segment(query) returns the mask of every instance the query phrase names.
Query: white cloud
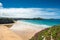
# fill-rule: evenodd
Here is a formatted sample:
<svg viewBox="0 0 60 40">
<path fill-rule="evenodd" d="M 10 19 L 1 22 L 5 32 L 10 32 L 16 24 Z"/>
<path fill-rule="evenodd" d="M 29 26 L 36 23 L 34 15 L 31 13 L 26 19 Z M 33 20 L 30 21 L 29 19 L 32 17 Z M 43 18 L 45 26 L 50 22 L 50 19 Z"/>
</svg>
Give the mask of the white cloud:
<svg viewBox="0 0 60 40">
<path fill-rule="evenodd" d="M 43 8 L 3 8 L 1 9 L 0 10 L 0 17 L 6 17 L 19 18 L 27 18 L 40 17 L 46 18 L 49 17 L 47 18 L 52 18 L 50 17 L 51 15 L 53 19 L 54 18 L 56 17 L 54 16 L 59 14 L 60 13 L 56 13 L 59 11 L 60 11 L 60 10 L 56 11 L 56 9 L 52 9 L 46 8 L 47 9 Z M 47 16 L 47 17 L 46 17 L 46 16 Z"/>
</svg>

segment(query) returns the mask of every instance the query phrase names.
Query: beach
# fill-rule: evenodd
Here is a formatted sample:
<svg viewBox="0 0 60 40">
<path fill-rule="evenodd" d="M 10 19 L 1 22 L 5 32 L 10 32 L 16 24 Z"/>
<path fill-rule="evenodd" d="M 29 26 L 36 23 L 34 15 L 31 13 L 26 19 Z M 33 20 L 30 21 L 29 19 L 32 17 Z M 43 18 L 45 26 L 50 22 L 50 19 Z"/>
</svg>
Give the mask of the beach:
<svg viewBox="0 0 60 40">
<path fill-rule="evenodd" d="M 41 26 L 35 25 L 28 23 L 20 21 L 18 21 L 14 23 L 11 27 L 7 27 L 7 26 L 3 24 L 4 25 L 0 25 L 0 40 L 27 40 L 31 39 L 34 35 L 42 30 L 46 29 L 45 28 Z"/>
<path fill-rule="evenodd" d="M 31 24 L 20 21 L 18 21 L 9 29 L 14 32 L 15 32 L 15 33 L 23 38 L 23 40 L 28 40 L 32 38 L 36 33 L 46 28 L 34 25 L 31 25 Z"/>
<path fill-rule="evenodd" d="M 0 40 L 23 40 L 23 38 L 20 38 L 22 37 L 18 35 L 12 31 L 7 27 L 2 25 L 0 25 Z"/>
</svg>

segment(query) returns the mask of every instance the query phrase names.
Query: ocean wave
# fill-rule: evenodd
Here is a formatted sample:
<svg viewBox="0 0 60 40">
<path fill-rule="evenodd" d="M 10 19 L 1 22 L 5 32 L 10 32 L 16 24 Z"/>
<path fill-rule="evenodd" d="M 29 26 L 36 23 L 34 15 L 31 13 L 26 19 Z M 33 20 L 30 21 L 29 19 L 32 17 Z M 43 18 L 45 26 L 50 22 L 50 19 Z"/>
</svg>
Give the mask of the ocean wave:
<svg viewBox="0 0 60 40">
<path fill-rule="evenodd" d="M 51 26 L 44 24 L 36 24 L 23 21 L 16 21 L 18 22 L 30 25 L 38 27 L 42 27 L 46 28 L 51 27 Z"/>
</svg>

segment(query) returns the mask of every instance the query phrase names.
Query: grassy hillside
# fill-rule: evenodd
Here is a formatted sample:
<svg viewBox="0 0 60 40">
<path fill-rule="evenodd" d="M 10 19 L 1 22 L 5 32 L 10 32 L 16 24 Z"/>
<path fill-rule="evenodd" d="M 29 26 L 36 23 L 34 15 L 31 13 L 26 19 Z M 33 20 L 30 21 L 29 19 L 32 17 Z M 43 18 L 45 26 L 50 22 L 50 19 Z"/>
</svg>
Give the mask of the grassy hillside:
<svg viewBox="0 0 60 40">
<path fill-rule="evenodd" d="M 57 25 L 54 26 L 50 28 L 48 28 L 39 32 L 33 37 L 29 40 L 43 40 L 45 38 L 47 40 L 51 40 L 52 39 L 56 40 L 60 40 L 60 25 L 55 26 Z"/>
</svg>

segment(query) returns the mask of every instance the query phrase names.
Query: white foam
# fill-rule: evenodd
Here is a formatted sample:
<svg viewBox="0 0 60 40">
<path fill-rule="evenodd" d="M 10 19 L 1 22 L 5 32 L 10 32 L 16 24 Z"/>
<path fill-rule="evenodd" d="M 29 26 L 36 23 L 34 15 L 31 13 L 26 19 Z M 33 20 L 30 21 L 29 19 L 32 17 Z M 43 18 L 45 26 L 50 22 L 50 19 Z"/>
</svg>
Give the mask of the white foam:
<svg viewBox="0 0 60 40">
<path fill-rule="evenodd" d="M 26 24 L 31 25 L 38 27 L 42 27 L 46 28 L 51 27 L 51 26 L 44 24 L 35 24 L 23 21 L 16 21 L 19 22 Z"/>
<path fill-rule="evenodd" d="M 21 21 L 17 21 L 10 29 L 14 30 L 18 30 L 22 31 L 27 29 L 38 30 L 42 30 L 48 27 L 47 25 L 39 25 L 26 22 Z"/>
</svg>

